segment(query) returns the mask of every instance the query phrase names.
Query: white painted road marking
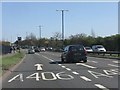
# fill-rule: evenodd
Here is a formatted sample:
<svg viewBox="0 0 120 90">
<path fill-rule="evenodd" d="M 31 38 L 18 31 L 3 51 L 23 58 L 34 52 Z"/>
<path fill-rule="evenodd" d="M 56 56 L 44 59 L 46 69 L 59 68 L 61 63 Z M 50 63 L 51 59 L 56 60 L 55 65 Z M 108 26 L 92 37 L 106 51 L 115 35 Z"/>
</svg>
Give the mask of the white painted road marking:
<svg viewBox="0 0 120 90">
<path fill-rule="evenodd" d="M 98 67 L 94 67 L 83 63 L 76 63 L 76 65 L 80 65 L 90 68 L 94 69 L 92 68 L 96 68 Z"/>
<path fill-rule="evenodd" d="M 98 84 L 95 84 L 95 86 L 101 89 L 106 90 L 110 90 L 108 89 L 102 85 Z"/>
<path fill-rule="evenodd" d="M 120 67 L 118 65 L 108 64 L 109 66 L 118 67 Z"/>
<path fill-rule="evenodd" d="M 51 59 L 43 55 L 42 54 L 43 57 L 53 62 L 54 60 Z"/>
<path fill-rule="evenodd" d="M 80 78 L 84 79 L 86 81 L 92 81 L 92 80 L 84 76 L 80 76 Z"/>
<path fill-rule="evenodd" d="M 71 71 L 71 69 L 70 68 L 66 68 L 66 70 Z"/>
<path fill-rule="evenodd" d="M 112 62 L 116 63 L 120 63 L 117 61 L 112 61 Z"/>
<path fill-rule="evenodd" d="M 78 75 L 80 74 L 74 71 L 71 73 Z"/>
<path fill-rule="evenodd" d="M 89 73 L 95 77 L 95 78 L 99 78 L 100 76 L 104 77 L 102 76 L 111 78 L 113 77 L 105 74 L 92 71 L 88 70 Z M 98 77 L 98 76 L 99 76 L 99 77 Z"/>
<path fill-rule="evenodd" d="M 37 68 L 37 70 L 43 70 L 42 67 L 44 65 L 40 64 L 35 64 L 34 66 L 38 67 Z"/>
<path fill-rule="evenodd" d="M 65 66 L 61 66 L 63 68 L 67 68 Z"/>
<path fill-rule="evenodd" d="M 17 78 L 20 77 L 20 81 L 23 82 L 23 75 L 21 74 L 19 74 L 17 75 L 8 81 L 9 82 L 11 82 Z"/>
<path fill-rule="evenodd" d="M 57 64 L 60 66 L 61 66 L 61 64 Z"/>
</svg>

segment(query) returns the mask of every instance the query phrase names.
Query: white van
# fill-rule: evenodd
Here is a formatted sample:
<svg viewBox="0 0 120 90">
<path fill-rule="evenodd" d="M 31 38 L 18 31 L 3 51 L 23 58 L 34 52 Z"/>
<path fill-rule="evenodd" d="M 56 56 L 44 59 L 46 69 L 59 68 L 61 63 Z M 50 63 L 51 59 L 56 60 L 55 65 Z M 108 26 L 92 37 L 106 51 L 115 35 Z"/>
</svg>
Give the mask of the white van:
<svg viewBox="0 0 120 90">
<path fill-rule="evenodd" d="M 106 52 L 106 49 L 102 46 L 104 45 L 93 45 L 92 48 L 94 52 Z"/>
</svg>

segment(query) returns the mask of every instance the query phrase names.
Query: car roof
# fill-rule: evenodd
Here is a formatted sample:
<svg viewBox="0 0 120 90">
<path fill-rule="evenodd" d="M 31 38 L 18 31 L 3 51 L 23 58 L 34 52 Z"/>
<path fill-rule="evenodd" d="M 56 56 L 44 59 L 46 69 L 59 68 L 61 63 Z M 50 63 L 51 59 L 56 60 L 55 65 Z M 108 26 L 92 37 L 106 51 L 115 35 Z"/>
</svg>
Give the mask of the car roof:
<svg viewBox="0 0 120 90">
<path fill-rule="evenodd" d="M 82 45 L 77 44 L 73 45 L 68 45 L 69 47 L 72 46 L 84 46 Z"/>
</svg>

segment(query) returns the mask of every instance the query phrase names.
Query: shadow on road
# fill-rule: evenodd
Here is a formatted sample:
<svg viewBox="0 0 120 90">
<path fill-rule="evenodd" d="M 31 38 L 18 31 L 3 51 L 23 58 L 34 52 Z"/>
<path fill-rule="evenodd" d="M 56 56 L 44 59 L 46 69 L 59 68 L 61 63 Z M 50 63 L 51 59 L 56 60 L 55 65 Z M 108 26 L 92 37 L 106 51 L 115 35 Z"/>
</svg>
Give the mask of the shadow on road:
<svg viewBox="0 0 120 90">
<path fill-rule="evenodd" d="M 59 61 L 55 61 L 53 62 L 48 62 L 51 64 L 75 64 L 77 62 L 63 62 Z M 81 63 L 82 63 L 82 62 L 81 61 Z"/>
</svg>

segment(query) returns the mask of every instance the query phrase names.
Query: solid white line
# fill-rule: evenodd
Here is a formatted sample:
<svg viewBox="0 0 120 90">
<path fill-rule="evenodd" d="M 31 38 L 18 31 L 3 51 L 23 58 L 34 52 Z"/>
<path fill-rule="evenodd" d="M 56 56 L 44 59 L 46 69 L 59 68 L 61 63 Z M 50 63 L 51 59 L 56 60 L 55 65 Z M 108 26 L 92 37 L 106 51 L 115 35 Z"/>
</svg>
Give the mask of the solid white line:
<svg viewBox="0 0 120 90">
<path fill-rule="evenodd" d="M 53 62 L 55 61 L 43 55 L 41 56 L 43 57 Z"/>
<path fill-rule="evenodd" d="M 80 63 L 76 63 L 76 65 L 80 65 L 90 68 L 96 68 L 98 67 L 94 67 L 86 64 Z"/>
<path fill-rule="evenodd" d="M 79 73 L 73 71 L 72 73 L 78 75 Z"/>
<path fill-rule="evenodd" d="M 70 68 L 66 68 L 66 70 L 71 71 L 71 69 Z"/>
<path fill-rule="evenodd" d="M 119 66 L 111 64 L 107 64 L 110 66 L 116 67 L 120 67 Z"/>
<path fill-rule="evenodd" d="M 95 84 L 95 86 L 101 89 L 108 90 L 110 89 L 108 89 L 102 85 L 98 84 Z"/>
<path fill-rule="evenodd" d="M 63 68 L 67 68 L 65 66 L 61 66 Z"/>
<path fill-rule="evenodd" d="M 92 81 L 92 80 L 84 76 L 80 76 L 80 78 L 84 79 L 86 81 Z"/>
</svg>

